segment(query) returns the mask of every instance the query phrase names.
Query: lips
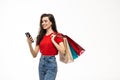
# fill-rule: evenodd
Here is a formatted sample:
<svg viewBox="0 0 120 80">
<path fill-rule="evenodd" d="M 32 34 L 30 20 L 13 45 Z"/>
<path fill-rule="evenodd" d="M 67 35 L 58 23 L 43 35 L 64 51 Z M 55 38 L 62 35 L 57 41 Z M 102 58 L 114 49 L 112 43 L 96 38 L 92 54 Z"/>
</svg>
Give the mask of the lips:
<svg viewBox="0 0 120 80">
<path fill-rule="evenodd" d="M 47 29 L 47 25 L 43 25 L 44 30 L 46 27 Z"/>
</svg>

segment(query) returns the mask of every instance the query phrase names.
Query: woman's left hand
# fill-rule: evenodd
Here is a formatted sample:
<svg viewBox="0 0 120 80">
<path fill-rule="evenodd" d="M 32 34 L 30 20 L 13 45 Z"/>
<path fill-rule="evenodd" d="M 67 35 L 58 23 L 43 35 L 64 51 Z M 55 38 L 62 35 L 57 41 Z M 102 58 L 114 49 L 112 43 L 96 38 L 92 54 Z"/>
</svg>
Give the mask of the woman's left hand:
<svg viewBox="0 0 120 80">
<path fill-rule="evenodd" d="M 56 34 L 52 34 L 51 37 L 52 42 L 56 36 Z"/>
</svg>

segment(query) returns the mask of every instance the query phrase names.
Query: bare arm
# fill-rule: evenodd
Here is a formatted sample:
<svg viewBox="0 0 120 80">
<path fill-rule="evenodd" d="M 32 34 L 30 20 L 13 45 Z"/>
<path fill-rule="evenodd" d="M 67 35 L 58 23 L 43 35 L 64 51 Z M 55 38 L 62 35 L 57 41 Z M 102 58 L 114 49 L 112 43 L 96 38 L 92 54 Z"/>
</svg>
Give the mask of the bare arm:
<svg viewBox="0 0 120 80">
<path fill-rule="evenodd" d="M 39 45 L 35 46 L 35 48 L 34 50 L 32 46 L 32 42 L 28 37 L 27 39 L 28 45 L 31 53 L 34 59 L 36 57 L 39 51 Z"/>
</svg>

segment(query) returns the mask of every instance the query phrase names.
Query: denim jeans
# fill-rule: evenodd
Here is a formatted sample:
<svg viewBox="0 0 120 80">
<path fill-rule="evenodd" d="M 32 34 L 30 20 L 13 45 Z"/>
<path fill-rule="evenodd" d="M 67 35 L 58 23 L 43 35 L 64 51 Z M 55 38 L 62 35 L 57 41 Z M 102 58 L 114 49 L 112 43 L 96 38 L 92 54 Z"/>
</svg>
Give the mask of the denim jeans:
<svg viewBox="0 0 120 80">
<path fill-rule="evenodd" d="M 55 56 L 43 56 L 42 54 L 40 59 L 39 66 L 39 79 L 42 80 L 55 80 L 57 72 L 57 65 Z"/>
</svg>

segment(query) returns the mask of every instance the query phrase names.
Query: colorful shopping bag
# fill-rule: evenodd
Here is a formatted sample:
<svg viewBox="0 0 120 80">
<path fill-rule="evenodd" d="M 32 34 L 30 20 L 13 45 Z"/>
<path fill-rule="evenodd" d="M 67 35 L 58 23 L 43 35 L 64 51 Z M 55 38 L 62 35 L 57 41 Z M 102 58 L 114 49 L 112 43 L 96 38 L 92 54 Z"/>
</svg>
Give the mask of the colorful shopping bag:
<svg viewBox="0 0 120 80">
<path fill-rule="evenodd" d="M 78 55 L 79 56 L 86 50 L 82 47 L 71 38 L 69 36 L 65 35 L 64 35 L 67 39 L 69 44 L 70 44 L 75 51 Z"/>
<path fill-rule="evenodd" d="M 78 57 L 78 55 L 77 54 L 71 45 L 69 44 L 70 49 L 73 59 L 79 58 Z"/>
<path fill-rule="evenodd" d="M 65 54 L 63 54 L 59 52 L 60 60 L 62 62 L 67 63 L 74 62 L 74 59 L 78 58 L 78 56 L 80 56 L 85 50 L 85 49 L 81 47 L 81 46 L 68 36 L 67 35 L 63 35 L 62 33 L 62 37 L 61 35 L 57 35 L 57 37 L 61 37 L 63 38 L 64 42 L 63 42 L 66 49 L 66 50 Z"/>
</svg>

